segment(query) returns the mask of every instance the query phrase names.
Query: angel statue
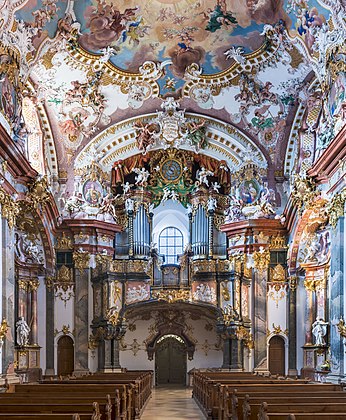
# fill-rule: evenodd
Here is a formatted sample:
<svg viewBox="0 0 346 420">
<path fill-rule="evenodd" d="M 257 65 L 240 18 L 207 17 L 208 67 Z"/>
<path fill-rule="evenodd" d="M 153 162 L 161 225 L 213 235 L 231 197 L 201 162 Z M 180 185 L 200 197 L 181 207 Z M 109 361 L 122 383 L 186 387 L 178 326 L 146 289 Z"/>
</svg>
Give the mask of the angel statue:
<svg viewBox="0 0 346 420">
<path fill-rule="evenodd" d="M 323 346 L 326 344 L 324 338 L 324 337 L 327 333 L 327 327 L 328 323 L 324 321 L 321 317 L 317 317 L 315 322 L 312 325 L 312 332 L 315 337 L 315 345 L 319 346 Z"/>
</svg>

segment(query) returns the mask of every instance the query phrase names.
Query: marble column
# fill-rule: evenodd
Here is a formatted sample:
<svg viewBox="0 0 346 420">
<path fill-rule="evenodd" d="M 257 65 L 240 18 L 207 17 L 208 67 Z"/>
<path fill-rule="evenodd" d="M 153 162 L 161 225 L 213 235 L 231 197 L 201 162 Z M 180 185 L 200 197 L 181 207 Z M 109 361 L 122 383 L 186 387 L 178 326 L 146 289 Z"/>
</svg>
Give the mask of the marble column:
<svg viewBox="0 0 346 420">
<path fill-rule="evenodd" d="M 113 369 L 119 369 L 121 368 L 120 364 L 119 351 L 119 339 L 115 338 L 113 339 L 112 340 L 112 365 Z"/>
<path fill-rule="evenodd" d="M 336 326 L 341 318 L 345 319 L 344 296 L 344 269 L 345 225 L 345 218 L 340 216 L 336 228 L 332 231 L 331 238 L 331 252 L 330 271 L 329 294 L 330 298 L 329 305 L 330 337 L 331 369 L 331 379 L 337 380 L 345 377 L 344 366 L 344 357 L 345 347 L 342 338 L 337 330 Z"/>
<path fill-rule="evenodd" d="M 265 363 L 267 355 L 267 325 L 266 318 L 267 302 L 266 298 L 267 290 L 267 270 L 263 271 L 255 269 L 254 272 L 254 338 L 255 345 L 254 354 L 255 370 L 267 370 L 267 363 Z"/>
<path fill-rule="evenodd" d="M 297 333 L 296 328 L 297 318 L 296 305 L 297 301 L 296 297 L 297 277 L 293 276 L 289 279 L 289 318 L 288 322 L 289 326 L 289 337 L 288 362 L 288 376 L 295 376 L 298 374 L 297 367 Z"/>
<path fill-rule="evenodd" d="M 53 284 L 49 283 L 50 279 L 46 277 L 46 342 L 46 366 L 45 375 L 55 375 L 54 364 L 54 289 Z"/>
<path fill-rule="evenodd" d="M 88 312 L 88 292 L 89 272 L 89 268 L 84 268 L 80 267 L 75 269 L 75 296 L 74 305 L 75 309 L 74 313 L 75 329 L 75 368 L 74 373 L 77 375 L 85 374 L 88 370 L 88 329 L 89 325 Z"/>
<path fill-rule="evenodd" d="M 235 337 L 231 337 L 230 342 L 230 353 L 231 357 L 230 364 L 230 370 L 237 371 L 242 371 L 243 369 L 243 349 L 242 340 L 240 340 Z"/>
<path fill-rule="evenodd" d="M 31 338 L 30 342 L 33 346 L 38 344 L 38 327 L 37 322 L 38 324 L 37 305 L 37 290 L 39 286 L 39 282 L 36 278 L 30 282 L 31 298 L 31 317 L 30 321 L 31 329 Z"/>
<path fill-rule="evenodd" d="M 230 359 L 231 347 L 230 340 L 229 338 L 225 338 L 223 342 L 223 360 L 222 369 L 230 369 Z"/>
<path fill-rule="evenodd" d="M 14 376 L 14 353 L 15 325 L 16 321 L 15 316 L 15 282 L 14 245 L 14 231 L 8 228 L 7 219 L 1 218 L 2 232 L 2 318 L 6 318 L 9 328 L 9 332 L 2 348 L 2 368 L 3 372 L 9 380 Z"/>
</svg>

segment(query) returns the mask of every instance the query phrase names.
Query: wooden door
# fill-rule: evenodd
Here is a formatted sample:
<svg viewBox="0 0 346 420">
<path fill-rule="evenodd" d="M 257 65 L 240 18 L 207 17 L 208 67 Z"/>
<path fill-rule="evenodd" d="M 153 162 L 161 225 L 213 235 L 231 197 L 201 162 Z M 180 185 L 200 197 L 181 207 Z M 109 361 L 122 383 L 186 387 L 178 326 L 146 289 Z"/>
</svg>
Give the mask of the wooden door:
<svg viewBox="0 0 346 420">
<path fill-rule="evenodd" d="M 156 383 L 160 385 L 165 384 L 177 384 L 186 385 L 186 351 L 185 344 L 180 342 L 176 338 L 168 337 L 157 345 L 155 356 Z"/>
<path fill-rule="evenodd" d="M 277 374 L 281 375 L 285 375 L 285 343 L 283 339 L 279 336 L 275 336 L 270 339 L 269 344 L 269 370 L 272 375 L 276 375 Z"/>
<path fill-rule="evenodd" d="M 72 339 L 68 336 L 62 336 L 58 341 L 58 352 L 57 357 L 58 369 L 58 375 L 66 376 L 72 374 L 74 370 L 74 344 Z"/>
</svg>

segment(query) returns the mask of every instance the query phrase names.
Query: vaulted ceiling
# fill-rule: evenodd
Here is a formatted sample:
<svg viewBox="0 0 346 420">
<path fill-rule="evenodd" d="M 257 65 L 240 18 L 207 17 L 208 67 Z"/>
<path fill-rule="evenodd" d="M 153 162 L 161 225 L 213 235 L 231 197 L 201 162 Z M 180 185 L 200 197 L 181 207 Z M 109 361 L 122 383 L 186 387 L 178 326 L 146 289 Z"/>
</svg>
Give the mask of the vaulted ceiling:
<svg viewBox="0 0 346 420">
<path fill-rule="evenodd" d="M 146 123 L 155 116 L 165 98 L 174 97 L 178 102 L 179 107 L 197 121 L 204 117 L 213 144 L 218 144 L 237 161 L 245 150 L 249 150 L 266 160 L 273 171 L 282 175 L 289 170 L 291 157 L 299 120 L 309 105 L 318 114 L 321 107 L 314 82 L 321 62 L 321 35 L 334 29 L 331 13 L 325 1 L 309 0 L 151 0 L 144 1 L 130 0 L 124 2 L 106 0 L 2 0 L 1 43 L 14 46 L 21 52 L 21 75 L 26 81 L 26 93 L 38 109 L 49 144 L 54 143 L 51 152 L 58 161 L 60 170 L 68 170 L 91 146 L 103 151 L 104 160 L 113 153 L 116 158 L 128 155 L 131 147 L 135 149 L 135 123 L 140 119 Z M 315 103 L 311 105 L 311 95 L 315 95 Z"/>
</svg>

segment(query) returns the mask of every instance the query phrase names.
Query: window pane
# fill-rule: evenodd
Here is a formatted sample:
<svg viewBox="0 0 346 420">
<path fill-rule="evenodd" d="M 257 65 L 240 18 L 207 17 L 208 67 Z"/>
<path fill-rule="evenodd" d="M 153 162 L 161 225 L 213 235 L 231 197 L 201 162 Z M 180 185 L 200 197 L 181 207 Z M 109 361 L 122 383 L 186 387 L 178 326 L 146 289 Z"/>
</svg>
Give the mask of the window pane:
<svg viewBox="0 0 346 420">
<path fill-rule="evenodd" d="M 165 256 L 165 264 L 177 264 L 177 256 L 183 254 L 183 236 L 180 230 L 174 227 L 167 227 L 160 232 L 159 239 L 159 253 Z"/>
</svg>

